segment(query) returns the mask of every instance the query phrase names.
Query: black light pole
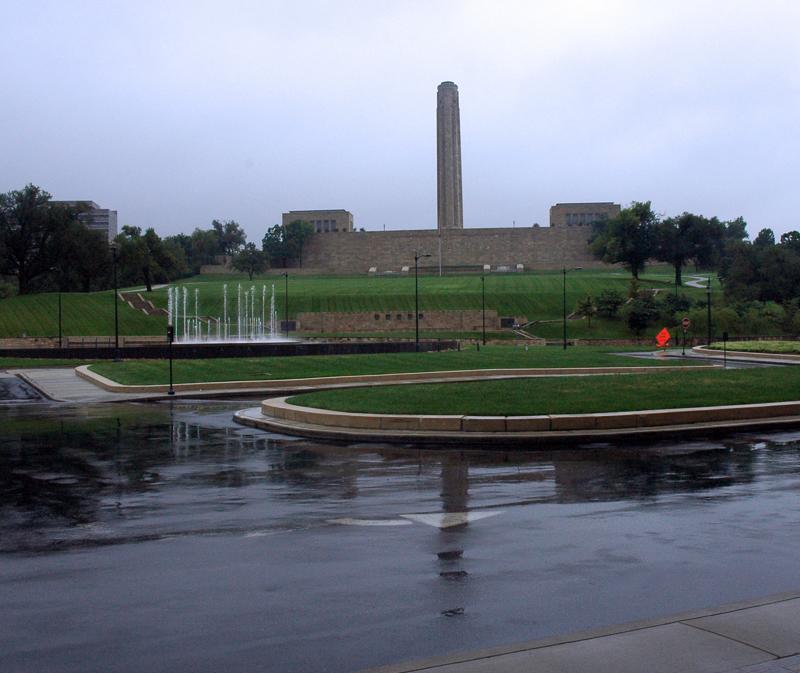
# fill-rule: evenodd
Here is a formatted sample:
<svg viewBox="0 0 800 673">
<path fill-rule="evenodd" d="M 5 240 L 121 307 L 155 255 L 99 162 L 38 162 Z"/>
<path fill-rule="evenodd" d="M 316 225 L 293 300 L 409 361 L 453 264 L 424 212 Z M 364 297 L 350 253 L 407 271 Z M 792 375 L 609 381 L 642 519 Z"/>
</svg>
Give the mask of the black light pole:
<svg viewBox="0 0 800 673">
<path fill-rule="evenodd" d="M 416 250 L 414 255 L 415 273 L 415 351 L 419 352 L 420 348 L 419 343 L 419 302 L 418 279 L 418 260 L 427 257 L 431 257 L 431 254 L 425 253 L 421 254 Z"/>
<path fill-rule="evenodd" d="M 62 346 L 62 295 L 59 290 L 58 297 L 58 340 L 59 348 L 63 347 Z"/>
<path fill-rule="evenodd" d="M 712 329 L 711 296 L 711 277 L 710 274 L 708 278 L 707 293 L 707 314 L 708 330 L 707 343 L 710 347 L 712 336 Z"/>
<path fill-rule="evenodd" d="M 168 323 L 167 335 L 168 341 L 169 376 L 169 382 L 168 395 L 173 396 L 175 393 L 173 386 L 173 355 L 172 346 L 174 339 L 174 329 L 172 311 L 170 308 Z"/>
<path fill-rule="evenodd" d="M 486 327 L 485 304 L 485 277 L 481 275 L 482 289 L 482 335 L 483 345 L 486 346 Z"/>
<path fill-rule="evenodd" d="M 285 284 L 285 297 L 284 301 L 285 305 L 285 312 L 284 310 L 285 318 L 285 333 L 287 340 L 289 336 L 289 316 L 288 293 L 288 272 L 284 272 Z"/>
<path fill-rule="evenodd" d="M 113 295 L 114 301 L 115 338 L 115 346 L 114 361 L 118 362 L 121 361 L 119 346 L 119 329 L 118 306 L 118 299 L 117 295 L 118 291 L 117 264 L 117 246 L 116 242 L 112 242 L 111 245 L 113 264 L 113 273 L 114 291 Z"/>
<path fill-rule="evenodd" d="M 562 267 L 563 279 L 563 349 L 567 350 L 567 316 L 566 293 L 566 276 L 568 271 L 573 271 L 582 269 L 582 267 L 577 267 L 567 270 L 566 267 Z"/>
</svg>

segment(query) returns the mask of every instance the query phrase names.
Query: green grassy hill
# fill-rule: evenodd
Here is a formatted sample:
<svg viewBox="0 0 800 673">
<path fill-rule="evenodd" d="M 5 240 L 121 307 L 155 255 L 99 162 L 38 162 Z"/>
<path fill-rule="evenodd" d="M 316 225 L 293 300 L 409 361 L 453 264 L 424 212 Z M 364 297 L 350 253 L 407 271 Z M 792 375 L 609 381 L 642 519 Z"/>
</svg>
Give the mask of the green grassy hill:
<svg viewBox="0 0 800 673">
<path fill-rule="evenodd" d="M 414 275 L 333 277 L 293 275 L 289 274 L 289 312 L 291 317 L 300 312 L 414 311 Z M 561 335 L 562 297 L 562 273 L 556 272 L 488 274 L 485 281 L 486 309 L 495 310 L 502 316 L 524 316 L 541 322 L 530 329 L 533 334 L 556 339 Z M 266 286 L 268 298 L 274 283 L 279 317 L 284 315 L 284 279 L 282 275 L 265 275 L 250 281 L 243 275 L 219 276 L 195 276 L 176 283 L 187 288 L 189 313 L 194 314 L 194 289 L 199 291 L 199 311 L 201 315 L 216 317 L 223 314 L 223 284 L 228 286 L 229 313 L 234 314 L 239 284 L 245 290 L 255 285 L 259 314 L 262 286 Z M 57 294 L 43 294 L 0 300 L 0 337 L 27 335 L 55 335 L 57 331 Z M 478 275 L 420 276 L 420 309 L 427 310 L 481 309 L 481 281 Z M 113 304 L 109 292 L 86 294 L 64 294 L 64 333 L 72 335 L 107 335 L 113 333 Z M 629 273 L 617 269 L 571 271 L 567 277 L 567 306 L 570 313 L 579 299 L 588 295 L 597 296 L 603 289 L 612 288 L 626 295 L 630 280 Z M 122 334 L 162 334 L 165 329 L 165 319 L 148 317 L 120 303 L 120 326 Z M 624 325 L 618 321 L 593 320 L 591 329 L 582 321 L 570 321 L 570 336 L 581 338 L 629 337 Z M 652 267 L 642 278 L 642 287 L 658 288 L 665 292 L 673 292 L 672 273 L 668 267 Z M 146 296 L 157 306 L 167 307 L 167 290 L 159 289 Z M 684 287 L 680 291 L 698 300 L 706 295 L 704 290 Z"/>
<path fill-rule="evenodd" d="M 0 300 L 0 338 L 27 336 L 58 336 L 58 293 L 44 293 L 32 295 L 19 296 Z M 62 293 L 62 326 L 64 335 L 75 336 L 108 336 L 114 334 L 114 308 L 112 291 L 90 293 Z M 148 316 L 129 307 L 125 302 L 119 301 L 120 335 L 160 335 L 166 332 L 166 319 Z"/>
</svg>

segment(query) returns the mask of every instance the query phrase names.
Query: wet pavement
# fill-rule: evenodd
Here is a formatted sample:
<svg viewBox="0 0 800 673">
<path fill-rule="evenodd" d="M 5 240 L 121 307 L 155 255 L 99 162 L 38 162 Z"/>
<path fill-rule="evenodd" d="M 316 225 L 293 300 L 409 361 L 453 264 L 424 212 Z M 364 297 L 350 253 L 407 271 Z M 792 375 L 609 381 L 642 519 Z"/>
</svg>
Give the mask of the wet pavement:
<svg viewBox="0 0 800 673">
<path fill-rule="evenodd" d="M 28 402 L 38 402 L 44 399 L 33 387 L 19 378 L 11 375 L 0 372 L 0 404 L 16 404 Z"/>
<path fill-rule="evenodd" d="M 45 403 L 0 407 L 0 671 L 116 671 L 337 672 L 573 632 L 798 589 L 800 564 L 800 432 L 624 447 L 598 445 L 548 452 L 427 450 L 373 445 L 337 445 L 270 435 L 233 424 L 232 413 L 257 401 L 180 402 L 134 403 L 73 407 Z"/>
</svg>

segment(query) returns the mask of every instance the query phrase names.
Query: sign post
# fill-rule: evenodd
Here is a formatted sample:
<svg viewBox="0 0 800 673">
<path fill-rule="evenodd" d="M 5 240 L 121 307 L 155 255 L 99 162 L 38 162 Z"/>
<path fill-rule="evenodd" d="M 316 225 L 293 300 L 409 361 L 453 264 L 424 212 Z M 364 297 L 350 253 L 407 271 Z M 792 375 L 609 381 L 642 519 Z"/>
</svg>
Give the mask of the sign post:
<svg viewBox="0 0 800 673">
<path fill-rule="evenodd" d="M 690 326 L 690 321 L 688 317 L 684 317 L 681 322 L 683 334 L 683 338 L 682 355 L 685 356 L 686 352 L 686 342 L 687 332 Z"/>
</svg>

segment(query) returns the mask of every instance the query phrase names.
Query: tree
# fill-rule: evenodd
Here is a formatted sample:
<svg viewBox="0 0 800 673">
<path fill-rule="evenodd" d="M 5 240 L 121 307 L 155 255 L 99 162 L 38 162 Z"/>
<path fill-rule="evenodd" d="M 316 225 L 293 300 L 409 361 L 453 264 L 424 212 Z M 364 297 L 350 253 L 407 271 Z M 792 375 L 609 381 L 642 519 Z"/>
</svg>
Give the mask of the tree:
<svg viewBox="0 0 800 673">
<path fill-rule="evenodd" d="M 230 220 L 222 222 L 213 219 L 212 224 L 212 228 L 217 238 L 217 254 L 233 255 L 240 250 L 245 245 L 246 239 L 246 234 L 237 222 Z"/>
<path fill-rule="evenodd" d="M 588 324 L 588 328 L 591 329 L 591 319 L 598 311 L 597 306 L 591 296 L 587 295 L 586 297 L 578 301 L 576 312 L 579 316 L 587 318 Z"/>
<path fill-rule="evenodd" d="M 775 246 L 775 239 L 774 232 L 768 228 L 760 230 L 753 242 L 753 245 L 758 247 Z"/>
<path fill-rule="evenodd" d="M 682 284 L 682 270 L 692 255 L 692 241 L 688 234 L 696 216 L 684 212 L 681 216 L 668 218 L 655 224 L 653 234 L 653 241 L 654 245 L 653 256 L 660 261 L 668 262 L 674 267 L 676 287 Z"/>
<path fill-rule="evenodd" d="M 651 296 L 635 298 L 628 306 L 626 312 L 626 321 L 629 328 L 639 337 L 647 326 L 657 317 L 657 309 Z"/>
<path fill-rule="evenodd" d="M 91 291 L 93 282 L 107 278 L 110 267 L 110 253 L 107 238 L 103 232 L 88 229 L 83 223 L 75 220 L 58 229 L 52 238 L 50 244 L 53 248 L 55 282 L 59 291 L 65 292 L 78 289 L 84 292 Z"/>
<path fill-rule="evenodd" d="M 213 229 L 209 230 L 202 230 L 196 227 L 191 236 L 191 253 L 190 258 L 192 266 L 196 273 L 200 268 L 203 264 L 212 264 L 219 249 L 219 240 L 217 234 Z"/>
<path fill-rule="evenodd" d="M 275 225 L 269 228 L 262 241 L 262 249 L 267 254 L 271 266 L 280 266 L 286 269 L 292 261 L 302 265 L 302 249 L 308 237 L 314 234 L 314 227 L 309 222 L 295 221 L 286 225 Z"/>
<path fill-rule="evenodd" d="M 57 232 L 77 220 L 80 209 L 49 203 L 51 194 L 30 183 L 24 189 L 0 195 L 0 248 L 2 252 L 0 259 L 0 274 L 17 277 L 20 294 L 31 293 L 35 288 L 35 284 L 46 278 L 53 269 L 58 253 L 51 243 Z"/>
<path fill-rule="evenodd" d="M 176 260 L 168 248 L 152 228 L 148 228 L 142 236 L 141 228 L 125 225 L 116 240 L 119 248 L 118 253 L 119 264 L 122 271 L 123 285 L 141 282 L 145 284 L 147 293 L 152 291 L 153 282 L 167 282 L 178 275 L 180 271 Z"/>
<path fill-rule="evenodd" d="M 611 318 L 615 318 L 620 308 L 624 303 L 625 299 L 621 293 L 612 289 L 604 289 L 598 296 L 596 304 L 598 314 L 604 317 Z"/>
<path fill-rule="evenodd" d="M 800 254 L 800 232 L 793 230 L 782 234 L 780 238 L 780 245 L 785 246 L 795 252 Z"/>
<path fill-rule="evenodd" d="M 645 267 L 647 261 L 653 254 L 653 243 L 654 227 L 658 220 L 649 202 L 633 202 L 630 207 L 622 209 L 618 216 L 595 224 L 593 236 L 590 245 L 595 256 L 610 264 L 623 263 L 636 279 Z"/>
<path fill-rule="evenodd" d="M 268 267 L 267 255 L 258 249 L 254 243 L 247 243 L 242 250 L 234 255 L 232 263 L 233 268 L 239 271 L 248 273 L 249 279 L 251 282 L 255 273 L 263 273 Z"/>
</svg>

